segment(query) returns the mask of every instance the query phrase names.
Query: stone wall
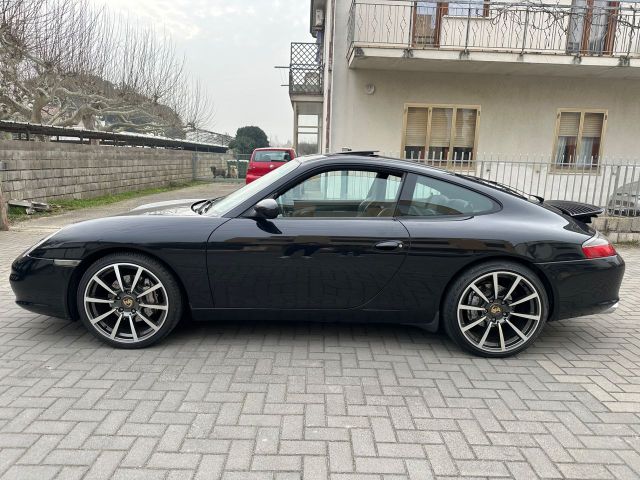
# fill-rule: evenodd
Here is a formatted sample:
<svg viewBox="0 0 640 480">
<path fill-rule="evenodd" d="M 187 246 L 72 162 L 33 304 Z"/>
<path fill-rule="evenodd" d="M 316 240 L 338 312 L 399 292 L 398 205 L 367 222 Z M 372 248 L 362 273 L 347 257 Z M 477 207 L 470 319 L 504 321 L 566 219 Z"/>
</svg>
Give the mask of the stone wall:
<svg viewBox="0 0 640 480">
<path fill-rule="evenodd" d="M 89 198 L 114 193 L 163 186 L 173 183 L 185 183 L 197 178 L 211 178 L 211 166 L 226 167 L 226 160 L 233 157 L 228 154 L 191 152 L 187 151 L 146 148 L 80 145 L 46 142 L 0 141 L 0 160 L 5 168 L 0 173 L 3 191 L 7 199 L 20 200 L 54 201 L 58 198 Z"/>
</svg>

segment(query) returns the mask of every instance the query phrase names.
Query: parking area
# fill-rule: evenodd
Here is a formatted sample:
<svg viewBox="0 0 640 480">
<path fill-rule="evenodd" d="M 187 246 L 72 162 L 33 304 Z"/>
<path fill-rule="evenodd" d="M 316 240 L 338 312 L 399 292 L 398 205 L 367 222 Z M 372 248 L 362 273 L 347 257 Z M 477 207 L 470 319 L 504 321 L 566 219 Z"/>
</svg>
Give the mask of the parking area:
<svg viewBox="0 0 640 480">
<path fill-rule="evenodd" d="M 619 311 L 610 315 L 568 320 L 548 325 L 535 346 L 517 357 L 504 360 L 479 359 L 461 352 L 442 335 L 426 333 L 416 327 L 290 323 L 219 323 L 182 325 L 158 346 L 138 351 L 116 350 L 103 345 L 79 324 L 32 314 L 15 306 L 8 282 L 11 261 L 42 236 L 69 222 L 125 211 L 136 204 L 172 198 L 214 197 L 234 189 L 237 185 L 214 184 L 161 194 L 149 198 L 20 223 L 11 232 L 0 232 L 0 476 L 11 480 L 60 478 L 292 480 L 296 479 L 387 480 L 446 478 L 524 478 L 640 479 L 640 249 L 620 247 L 628 266 Z"/>
</svg>

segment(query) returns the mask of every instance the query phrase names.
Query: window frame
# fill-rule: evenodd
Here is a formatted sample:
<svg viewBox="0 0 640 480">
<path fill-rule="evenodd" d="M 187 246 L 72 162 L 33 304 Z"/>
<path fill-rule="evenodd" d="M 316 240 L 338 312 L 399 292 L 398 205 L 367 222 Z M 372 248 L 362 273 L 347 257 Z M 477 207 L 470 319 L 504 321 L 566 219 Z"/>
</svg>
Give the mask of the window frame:
<svg viewBox="0 0 640 480">
<path fill-rule="evenodd" d="M 450 12 L 450 3 L 447 4 L 447 13 L 444 15 L 454 18 L 464 18 L 481 19 L 490 17 L 491 0 L 478 0 L 478 4 L 482 3 L 482 15 L 476 15 L 460 14 L 462 15 L 448 13 Z"/>
<path fill-rule="evenodd" d="M 276 198 L 311 178 L 315 176 L 334 171 L 348 170 L 353 171 L 375 172 L 376 174 L 383 173 L 400 177 L 400 183 L 395 201 L 395 206 L 393 210 L 393 215 L 382 217 L 357 217 L 353 216 L 345 217 L 278 217 L 277 220 L 292 220 L 296 221 L 303 220 L 362 220 L 366 221 L 375 220 L 395 220 L 398 213 L 398 206 L 404 190 L 407 177 L 409 173 L 403 170 L 384 166 L 360 165 L 349 164 L 347 165 L 338 165 L 322 166 L 311 170 L 295 178 L 268 194 L 265 198 L 278 199 Z M 242 216 L 250 215 L 253 209 L 252 205 Z"/>
<path fill-rule="evenodd" d="M 413 103 L 405 103 L 404 106 L 401 146 L 401 154 L 405 159 L 407 125 L 409 108 L 425 108 L 428 110 L 427 115 L 427 129 L 425 137 L 425 159 L 419 159 L 428 162 L 434 160 L 440 162 L 436 159 L 429 159 L 429 145 L 431 138 L 432 116 L 433 109 L 444 109 L 449 108 L 453 110 L 452 114 L 448 157 L 442 160 L 448 170 L 458 168 L 468 169 L 469 165 L 473 165 L 476 161 L 478 146 L 479 131 L 481 114 L 481 105 L 459 104 L 435 104 Z M 476 110 L 476 119 L 472 152 L 472 159 L 464 163 L 454 164 L 453 155 L 457 114 L 458 110 L 463 110 L 465 109 Z"/>
<path fill-rule="evenodd" d="M 438 178 L 431 175 L 410 172 L 404 180 L 403 186 L 400 195 L 396 208 L 396 217 L 401 220 L 436 220 L 441 221 L 444 219 L 458 220 L 491 214 L 501 211 L 503 207 L 501 203 L 493 197 L 477 189 L 462 185 L 456 182 L 452 182 L 442 178 Z M 400 215 L 400 203 L 405 202 L 410 204 L 413 200 L 413 196 L 419 177 L 434 180 L 452 185 L 456 187 L 470 191 L 489 199 L 493 205 L 492 209 L 480 213 L 468 214 L 444 215 L 434 215 L 422 216 Z"/>
<path fill-rule="evenodd" d="M 440 45 L 442 25 L 444 17 L 459 18 L 490 19 L 491 0 L 482 0 L 482 16 L 457 15 L 449 13 L 449 1 L 435 1 L 425 1 L 421 3 L 429 3 L 433 4 L 435 15 L 433 43 L 428 43 L 418 42 L 417 39 L 419 37 L 417 29 L 419 12 L 419 8 L 423 8 L 420 1 L 415 1 L 412 7 L 411 26 L 411 45 L 415 48 L 439 48 Z"/>
<path fill-rule="evenodd" d="M 599 169 L 603 153 L 606 129 L 608 118 L 608 109 L 574 108 L 559 108 L 556 113 L 556 121 L 551 156 L 551 163 L 552 169 L 558 171 L 595 170 Z M 576 160 L 580 157 L 581 151 L 581 142 L 583 134 L 584 122 L 585 114 L 603 114 L 603 118 L 602 129 L 600 133 L 600 143 L 598 151 L 598 159 L 596 163 L 588 166 L 582 165 L 577 165 Z M 556 161 L 556 156 L 559 137 L 560 124 L 562 113 L 571 113 L 580 114 L 578 134 L 576 138 L 576 152 L 573 162 L 566 164 L 558 164 Z"/>
</svg>

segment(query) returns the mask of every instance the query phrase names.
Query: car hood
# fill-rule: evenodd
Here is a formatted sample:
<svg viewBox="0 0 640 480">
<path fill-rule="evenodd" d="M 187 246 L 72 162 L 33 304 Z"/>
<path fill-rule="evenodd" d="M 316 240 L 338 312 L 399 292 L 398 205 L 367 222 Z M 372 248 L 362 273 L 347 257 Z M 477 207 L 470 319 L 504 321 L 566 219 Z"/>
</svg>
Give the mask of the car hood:
<svg viewBox="0 0 640 480">
<path fill-rule="evenodd" d="M 204 200 L 202 199 L 181 199 L 179 200 L 175 200 L 151 203 L 139 206 L 124 214 L 125 216 L 142 215 L 183 216 L 195 216 L 199 215 L 190 208 L 196 202 Z"/>
</svg>

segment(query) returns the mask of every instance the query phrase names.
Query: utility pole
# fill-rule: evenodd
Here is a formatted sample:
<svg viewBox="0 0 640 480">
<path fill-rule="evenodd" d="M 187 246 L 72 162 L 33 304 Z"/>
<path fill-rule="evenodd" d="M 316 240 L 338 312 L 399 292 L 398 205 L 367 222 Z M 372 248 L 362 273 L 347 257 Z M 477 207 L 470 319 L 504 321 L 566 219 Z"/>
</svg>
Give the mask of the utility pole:
<svg viewBox="0 0 640 480">
<path fill-rule="evenodd" d="M 3 194 L 2 187 L 2 181 L 4 177 L 4 172 L 7 168 L 6 162 L 0 161 L 0 231 L 5 231 L 9 230 L 8 213 L 8 205 L 7 200 Z"/>
</svg>

